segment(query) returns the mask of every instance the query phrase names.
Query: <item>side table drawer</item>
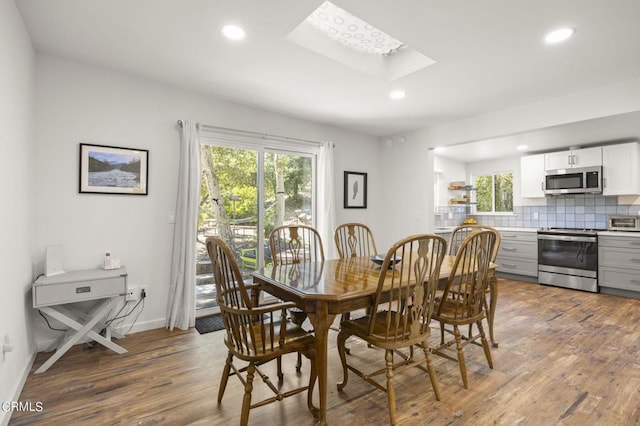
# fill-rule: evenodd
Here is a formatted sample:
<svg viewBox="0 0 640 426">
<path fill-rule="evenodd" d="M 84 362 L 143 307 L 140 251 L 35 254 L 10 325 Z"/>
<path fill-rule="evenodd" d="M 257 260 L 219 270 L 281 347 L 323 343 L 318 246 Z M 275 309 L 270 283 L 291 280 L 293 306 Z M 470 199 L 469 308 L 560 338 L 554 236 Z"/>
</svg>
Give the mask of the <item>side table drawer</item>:
<svg viewBox="0 0 640 426">
<path fill-rule="evenodd" d="M 120 276 L 111 278 L 61 283 L 56 283 L 37 285 L 33 286 L 34 296 L 34 308 L 54 305 L 112 297 L 126 294 L 126 276 Z"/>
</svg>

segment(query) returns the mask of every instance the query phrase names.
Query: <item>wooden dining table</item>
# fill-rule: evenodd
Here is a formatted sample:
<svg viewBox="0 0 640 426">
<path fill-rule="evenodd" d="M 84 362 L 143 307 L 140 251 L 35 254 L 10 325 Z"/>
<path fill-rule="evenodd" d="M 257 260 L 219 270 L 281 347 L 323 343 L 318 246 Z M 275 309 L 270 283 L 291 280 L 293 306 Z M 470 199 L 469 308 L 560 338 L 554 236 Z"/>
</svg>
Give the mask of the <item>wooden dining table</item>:
<svg viewBox="0 0 640 426">
<path fill-rule="evenodd" d="M 265 267 L 252 273 L 254 282 L 259 284 L 260 291 L 265 291 L 282 300 L 294 302 L 301 309 L 306 312 L 313 327 L 316 340 L 316 350 L 320 409 L 319 424 L 326 425 L 327 395 L 328 334 L 336 315 L 354 311 L 371 306 L 377 289 L 381 268 L 368 257 L 351 257 L 349 258 L 292 264 L 282 264 Z M 455 256 L 446 255 L 440 270 L 440 281 L 446 280 L 450 276 Z M 410 267 L 401 263 L 384 273 L 389 277 L 400 269 Z M 260 293 L 253 293 L 256 303 Z M 492 269 L 497 265 L 491 264 Z"/>
</svg>

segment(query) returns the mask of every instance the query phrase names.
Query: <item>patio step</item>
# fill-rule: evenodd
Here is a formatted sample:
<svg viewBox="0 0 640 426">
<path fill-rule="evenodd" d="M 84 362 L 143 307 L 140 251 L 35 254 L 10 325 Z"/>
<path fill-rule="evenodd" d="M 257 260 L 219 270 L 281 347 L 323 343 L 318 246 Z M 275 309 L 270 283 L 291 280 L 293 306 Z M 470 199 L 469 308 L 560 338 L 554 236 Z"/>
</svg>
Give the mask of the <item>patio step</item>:
<svg viewBox="0 0 640 426">
<path fill-rule="evenodd" d="M 211 260 L 209 259 L 204 259 L 206 260 L 201 260 L 197 261 L 196 266 L 196 275 L 211 274 L 213 272 Z"/>
<path fill-rule="evenodd" d="M 211 273 L 207 273 L 209 274 L 200 274 L 196 275 L 196 286 L 203 285 L 214 284 L 213 274 Z"/>
</svg>

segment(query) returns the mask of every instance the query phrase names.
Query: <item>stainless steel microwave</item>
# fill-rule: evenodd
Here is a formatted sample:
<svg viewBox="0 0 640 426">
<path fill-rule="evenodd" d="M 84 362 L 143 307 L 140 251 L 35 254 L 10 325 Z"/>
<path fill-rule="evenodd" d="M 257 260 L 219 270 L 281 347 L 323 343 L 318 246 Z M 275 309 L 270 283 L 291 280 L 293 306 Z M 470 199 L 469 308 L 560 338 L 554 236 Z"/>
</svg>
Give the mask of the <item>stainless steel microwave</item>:
<svg viewBox="0 0 640 426">
<path fill-rule="evenodd" d="M 611 215 L 608 219 L 608 230 L 619 231 L 640 231 L 640 216 Z"/>
<path fill-rule="evenodd" d="M 596 167 L 574 168 L 555 170 L 547 170 L 545 173 L 545 185 L 544 190 L 545 194 L 554 195 L 577 193 L 602 193 L 602 166 L 594 166 Z"/>
</svg>

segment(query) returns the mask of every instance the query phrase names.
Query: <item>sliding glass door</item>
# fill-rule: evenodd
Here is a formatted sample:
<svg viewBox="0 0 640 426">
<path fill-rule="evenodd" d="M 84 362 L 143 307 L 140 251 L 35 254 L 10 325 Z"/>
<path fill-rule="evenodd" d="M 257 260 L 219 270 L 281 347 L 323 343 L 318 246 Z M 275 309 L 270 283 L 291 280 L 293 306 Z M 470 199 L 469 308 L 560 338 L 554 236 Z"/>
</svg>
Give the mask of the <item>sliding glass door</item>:
<svg viewBox="0 0 640 426">
<path fill-rule="evenodd" d="M 246 282 L 251 282 L 251 272 L 271 262 L 271 255 L 268 243 L 268 235 L 275 226 L 292 223 L 303 223 L 313 225 L 315 204 L 315 154 L 256 146 L 234 146 L 230 144 L 201 145 L 202 173 L 196 256 L 196 313 L 198 317 L 218 312 L 211 265 L 204 242 L 208 236 L 216 236 L 225 241 L 235 255 L 239 267 Z"/>
</svg>

